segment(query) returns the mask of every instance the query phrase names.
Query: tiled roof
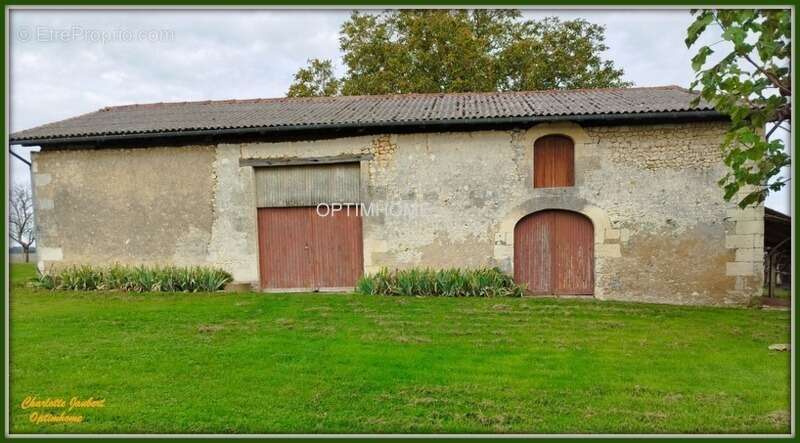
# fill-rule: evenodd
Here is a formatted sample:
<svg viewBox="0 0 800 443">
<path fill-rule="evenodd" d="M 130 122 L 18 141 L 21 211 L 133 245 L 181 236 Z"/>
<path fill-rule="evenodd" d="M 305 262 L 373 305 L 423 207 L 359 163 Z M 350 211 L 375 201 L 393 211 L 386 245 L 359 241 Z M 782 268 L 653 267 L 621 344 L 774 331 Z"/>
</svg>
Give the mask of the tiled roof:
<svg viewBox="0 0 800 443">
<path fill-rule="evenodd" d="M 540 120 L 550 117 L 637 114 L 653 114 L 669 112 L 712 111 L 713 107 L 702 101 L 697 107 L 689 104 L 697 95 L 677 86 L 655 87 L 482 93 L 419 94 L 235 100 L 140 104 L 110 107 L 72 118 L 17 132 L 11 135 L 12 143 L 76 138 L 168 133 L 174 135 L 195 131 L 253 129 L 260 128 L 274 130 L 329 128 L 351 126 L 389 127 L 406 124 L 441 124 L 506 118 Z"/>
</svg>

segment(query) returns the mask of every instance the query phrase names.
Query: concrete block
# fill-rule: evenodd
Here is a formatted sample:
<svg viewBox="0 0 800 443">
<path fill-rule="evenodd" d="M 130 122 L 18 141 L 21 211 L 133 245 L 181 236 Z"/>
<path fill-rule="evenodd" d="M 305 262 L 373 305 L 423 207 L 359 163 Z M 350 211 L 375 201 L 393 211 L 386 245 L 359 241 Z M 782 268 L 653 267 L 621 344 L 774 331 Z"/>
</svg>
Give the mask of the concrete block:
<svg viewBox="0 0 800 443">
<path fill-rule="evenodd" d="M 729 249 L 744 248 L 754 248 L 754 235 L 726 235 L 725 240 L 725 247 Z"/>
<path fill-rule="evenodd" d="M 505 245 L 509 244 L 509 237 L 508 233 L 504 232 L 497 232 L 495 235 L 495 239 L 494 244 L 497 245 Z"/>
<path fill-rule="evenodd" d="M 620 230 L 614 229 L 606 229 L 605 234 L 605 238 L 608 239 L 612 240 L 616 240 L 620 238 Z"/>
<path fill-rule="evenodd" d="M 736 226 L 736 234 L 763 234 L 764 230 L 763 220 L 755 220 L 753 221 L 737 221 Z"/>
<path fill-rule="evenodd" d="M 52 180 L 52 176 L 50 174 L 44 173 L 40 173 L 42 174 L 34 174 L 33 181 L 36 187 L 40 187 L 48 185 Z"/>
<path fill-rule="evenodd" d="M 605 257 L 621 257 L 621 248 L 619 244 L 601 244 L 596 246 L 596 252 L 598 256 Z"/>
<path fill-rule="evenodd" d="M 738 248 L 736 251 L 736 262 L 755 262 L 763 259 L 763 249 L 759 248 Z"/>
<path fill-rule="evenodd" d="M 37 253 L 40 261 L 58 261 L 63 260 L 63 252 L 61 248 L 41 247 L 37 249 Z"/>
<path fill-rule="evenodd" d="M 754 264 L 751 262 L 727 262 L 726 265 L 726 276 L 743 276 L 754 275 Z"/>
<path fill-rule="evenodd" d="M 41 198 L 43 199 L 39 199 L 37 209 L 40 210 L 49 210 L 54 208 L 54 203 L 52 199 L 47 199 Z"/>
<path fill-rule="evenodd" d="M 495 245 L 494 250 L 494 257 L 497 259 L 501 259 L 509 257 L 513 257 L 513 247 L 510 245 Z"/>
<path fill-rule="evenodd" d="M 753 221 L 763 219 L 763 209 L 759 208 L 754 208 L 750 207 L 743 209 L 737 207 L 735 208 L 728 208 L 726 211 L 726 216 L 730 218 L 735 220 L 748 221 Z"/>
</svg>

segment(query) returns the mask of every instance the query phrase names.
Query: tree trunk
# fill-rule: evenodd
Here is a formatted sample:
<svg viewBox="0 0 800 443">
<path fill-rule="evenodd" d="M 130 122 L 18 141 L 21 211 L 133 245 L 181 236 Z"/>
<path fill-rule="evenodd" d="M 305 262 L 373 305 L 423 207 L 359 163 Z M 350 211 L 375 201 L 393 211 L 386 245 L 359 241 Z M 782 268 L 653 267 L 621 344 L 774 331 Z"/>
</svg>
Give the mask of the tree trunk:
<svg viewBox="0 0 800 443">
<path fill-rule="evenodd" d="M 23 247 L 24 254 L 25 258 L 25 263 L 28 263 L 29 261 L 29 247 Z"/>
</svg>

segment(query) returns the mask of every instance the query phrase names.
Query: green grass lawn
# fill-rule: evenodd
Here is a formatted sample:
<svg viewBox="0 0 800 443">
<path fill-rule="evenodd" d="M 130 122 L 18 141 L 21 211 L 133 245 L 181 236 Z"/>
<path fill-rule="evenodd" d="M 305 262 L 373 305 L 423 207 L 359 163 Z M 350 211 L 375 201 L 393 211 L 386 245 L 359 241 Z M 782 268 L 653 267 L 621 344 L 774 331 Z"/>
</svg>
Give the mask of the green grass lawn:
<svg viewBox="0 0 800 443">
<path fill-rule="evenodd" d="M 37 274 L 36 269 L 34 264 L 13 264 L 10 266 L 11 280 L 12 284 L 18 286 L 23 284 L 29 281 L 34 278 Z"/>
<path fill-rule="evenodd" d="M 785 433 L 789 431 L 789 353 L 768 351 L 769 344 L 789 342 L 789 312 L 744 309 L 704 308 L 540 298 L 462 299 L 306 294 L 144 294 L 49 292 L 32 289 L 17 281 L 11 295 L 11 428 L 14 433 L 83 432 L 164 433 L 427 433 L 432 432 L 595 433 L 668 432 L 687 433 Z M 33 424 L 21 404 L 25 396 L 104 398 L 106 407 L 82 410 L 86 421 L 76 424 Z M 33 273 L 15 265 L 11 274 L 24 279 Z"/>
</svg>

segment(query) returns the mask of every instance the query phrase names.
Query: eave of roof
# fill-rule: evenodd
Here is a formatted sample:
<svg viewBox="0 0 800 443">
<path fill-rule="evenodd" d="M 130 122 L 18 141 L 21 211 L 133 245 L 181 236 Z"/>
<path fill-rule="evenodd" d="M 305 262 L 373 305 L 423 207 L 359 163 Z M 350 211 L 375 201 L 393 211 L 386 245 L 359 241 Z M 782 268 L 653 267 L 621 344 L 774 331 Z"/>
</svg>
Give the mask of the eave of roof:
<svg viewBox="0 0 800 443">
<path fill-rule="evenodd" d="M 791 224 L 791 216 L 770 208 L 766 207 L 764 208 L 765 214 L 765 218 L 769 218 L 786 223 Z"/>
<path fill-rule="evenodd" d="M 15 133 L 10 138 L 11 143 L 29 146 L 112 143 L 144 140 L 257 135 L 282 136 L 310 135 L 325 132 L 404 130 L 468 130 L 472 127 L 523 125 L 565 120 L 587 123 L 647 122 L 726 118 L 704 102 L 694 105 L 689 103 L 696 94 L 676 86 L 659 87 L 512 92 L 498 93 L 412 94 L 401 95 L 259 99 L 164 103 L 116 106 Z"/>
<path fill-rule="evenodd" d="M 323 124 L 296 126 L 275 126 L 211 129 L 168 131 L 160 131 L 94 135 L 73 137 L 30 139 L 10 139 L 11 144 L 26 146 L 36 146 L 136 141 L 154 139 L 173 139 L 177 138 L 264 135 L 284 135 L 315 131 L 334 130 L 385 130 L 415 128 L 422 130 L 466 130 L 476 126 L 531 125 L 541 123 L 567 121 L 592 124 L 615 123 L 639 123 L 702 120 L 724 120 L 726 116 L 716 111 L 702 111 L 596 114 L 491 118 L 459 119 L 430 121 L 421 121 L 346 123 Z"/>
</svg>

